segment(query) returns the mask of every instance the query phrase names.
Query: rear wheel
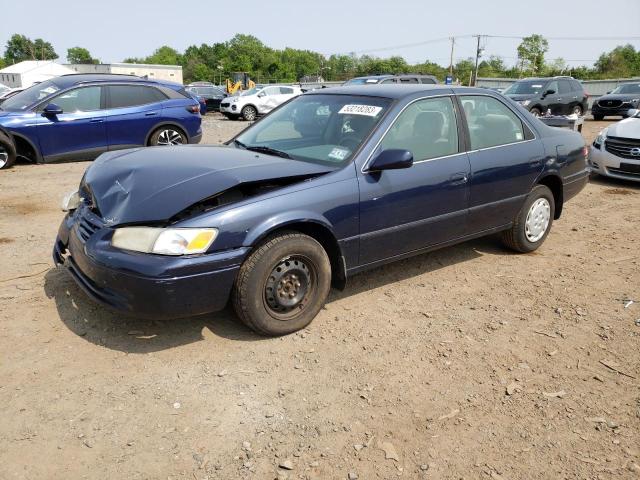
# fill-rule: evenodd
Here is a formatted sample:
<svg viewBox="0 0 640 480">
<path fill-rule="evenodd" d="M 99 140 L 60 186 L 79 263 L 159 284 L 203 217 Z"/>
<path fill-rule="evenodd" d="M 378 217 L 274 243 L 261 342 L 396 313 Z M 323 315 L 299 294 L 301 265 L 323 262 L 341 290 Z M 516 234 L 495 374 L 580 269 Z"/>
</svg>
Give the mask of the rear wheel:
<svg viewBox="0 0 640 480">
<path fill-rule="evenodd" d="M 545 240 L 550 230 L 553 220 L 555 212 L 555 204 L 553 195 L 550 189 L 543 185 L 538 185 L 531 191 L 519 213 L 514 220 L 511 228 L 503 233 L 503 241 L 506 246 L 518 252 L 525 253 L 531 252 L 537 249 Z"/>
<path fill-rule="evenodd" d="M 579 105 L 575 105 L 572 110 L 572 114 L 574 114 L 578 116 L 582 116 L 583 114 L 583 110 L 581 106 Z"/>
<path fill-rule="evenodd" d="M 242 117 L 247 121 L 253 121 L 255 120 L 257 116 L 257 112 L 256 108 L 250 105 L 246 105 L 242 110 Z"/>
<path fill-rule="evenodd" d="M 14 163 L 16 158 L 16 149 L 14 144 L 11 138 L 4 134 L 5 133 L 0 132 L 0 169 L 7 169 L 11 167 Z"/>
<path fill-rule="evenodd" d="M 157 129 L 151 136 L 149 141 L 149 145 L 156 146 L 171 146 L 182 145 L 188 143 L 186 135 L 181 130 L 176 127 L 170 126 L 164 126 Z"/>
<path fill-rule="evenodd" d="M 535 107 L 530 109 L 530 113 L 535 117 L 537 117 L 541 116 L 541 111 L 539 108 Z"/>
<path fill-rule="evenodd" d="M 292 232 L 272 237 L 259 246 L 244 262 L 235 281 L 232 296 L 234 308 L 239 318 L 250 328 L 262 335 L 275 336 L 288 334 L 304 328 L 313 320 L 324 304 L 330 288 L 331 276 L 330 261 L 323 247 L 314 239 L 306 235 Z"/>
</svg>

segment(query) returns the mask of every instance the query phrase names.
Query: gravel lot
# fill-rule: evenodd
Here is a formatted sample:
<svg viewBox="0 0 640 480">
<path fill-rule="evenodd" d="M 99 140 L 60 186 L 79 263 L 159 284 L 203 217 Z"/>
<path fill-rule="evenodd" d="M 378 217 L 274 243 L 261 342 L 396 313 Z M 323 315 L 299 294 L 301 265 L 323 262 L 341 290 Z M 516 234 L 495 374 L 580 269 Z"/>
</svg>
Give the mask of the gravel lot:
<svg viewBox="0 0 640 480">
<path fill-rule="evenodd" d="M 333 291 L 326 307 L 307 330 L 278 340 L 258 337 L 236 322 L 231 311 L 175 322 L 145 321 L 116 315 L 89 301 L 63 269 L 52 267 L 50 252 L 62 214 L 57 207 L 63 194 L 77 186 L 87 163 L 20 165 L 0 173 L 0 401 L 0 479 L 124 478 L 129 479 L 332 479 L 336 478 L 485 479 L 579 479 L 638 478 L 640 474 L 640 227 L 640 186 L 596 179 L 566 207 L 543 247 L 532 255 L 516 255 L 504 250 L 494 236 L 389 265 L 353 278 L 344 292 Z M 222 142 L 247 124 L 211 115 L 204 118 L 206 144 Z M 589 142 L 607 122 L 589 122 L 583 131 Z"/>
</svg>

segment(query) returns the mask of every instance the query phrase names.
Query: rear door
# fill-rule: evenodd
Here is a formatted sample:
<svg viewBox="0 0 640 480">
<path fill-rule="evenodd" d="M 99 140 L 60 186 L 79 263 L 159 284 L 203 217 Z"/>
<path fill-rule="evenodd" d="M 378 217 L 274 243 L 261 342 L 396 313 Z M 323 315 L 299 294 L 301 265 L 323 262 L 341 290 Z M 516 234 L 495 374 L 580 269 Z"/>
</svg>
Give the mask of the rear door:
<svg viewBox="0 0 640 480">
<path fill-rule="evenodd" d="M 45 160 L 52 161 L 59 159 L 90 159 L 107 150 L 104 102 L 104 87 L 98 86 L 83 86 L 65 92 L 40 105 L 37 111 L 37 130 L 41 151 Z M 43 116 L 42 111 L 49 104 L 54 104 L 62 109 L 62 114 Z"/>
<path fill-rule="evenodd" d="M 161 91 L 154 87 L 145 85 L 120 84 L 107 86 L 107 110 L 106 114 L 107 124 L 107 138 L 109 150 L 113 150 L 146 145 L 147 138 L 156 125 L 162 121 L 162 102 L 168 99 Z"/>
<path fill-rule="evenodd" d="M 472 234 L 507 225 L 512 221 L 544 166 L 545 152 L 541 142 L 535 139 L 534 134 L 516 113 L 502 101 L 488 95 L 469 95 L 460 97 L 467 124 L 470 143 L 469 159 L 471 166 L 471 174 L 469 186 L 469 215 L 468 232 Z"/>
<path fill-rule="evenodd" d="M 559 113 L 563 115 L 569 115 L 572 111 L 574 106 L 578 105 L 579 103 L 577 99 L 577 96 L 573 90 L 571 83 L 568 79 L 558 79 L 559 88 L 559 92 L 561 99 L 559 107 Z"/>
</svg>

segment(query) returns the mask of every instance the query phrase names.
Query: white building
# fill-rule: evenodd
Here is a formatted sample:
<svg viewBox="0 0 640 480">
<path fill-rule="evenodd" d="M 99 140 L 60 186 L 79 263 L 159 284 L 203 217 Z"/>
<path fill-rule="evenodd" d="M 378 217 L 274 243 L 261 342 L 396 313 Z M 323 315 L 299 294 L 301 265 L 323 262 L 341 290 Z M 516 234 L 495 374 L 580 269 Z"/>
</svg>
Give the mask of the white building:
<svg viewBox="0 0 640 480">
<path fill-rule="evenodd" d="M 4 84 L 12 88 L 27 88 L 37 82 L 41 82 L 56 77 L 67 74 L 74 74 L 74 70 L 53 61 L 23 61 L 0 70 L 0 83 Z"/>
<path fill-rule="evenodd" d="M 105 73 L 134 75 L 142 77 L 145 76 L 150 79 L 171 81 L 182 84 L 183 78 L 182 67 L 177 65 L 164 65 L 142 64 L 120 63 L 113 63 L 111 64 L 71 64 L 66 66 L 78 73 Z"/>
</svg>

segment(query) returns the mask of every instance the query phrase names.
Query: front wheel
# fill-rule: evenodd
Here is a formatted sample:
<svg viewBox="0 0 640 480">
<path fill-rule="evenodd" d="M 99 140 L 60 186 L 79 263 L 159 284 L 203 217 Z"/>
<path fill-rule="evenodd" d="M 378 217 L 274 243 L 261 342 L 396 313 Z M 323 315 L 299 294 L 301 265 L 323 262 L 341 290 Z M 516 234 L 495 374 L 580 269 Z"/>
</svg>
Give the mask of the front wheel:
<svg viewBox="0 0 640 480">
<path fill-rule="evenodd" d="M 553 195 L 550 189 L 543 185 L 538 185 L 531 191 L 519 213 L 514 220 L 511 228 L 503 233 L 503 241 L 506 246 L 518 252 L 525 253 L 531 252 L 537 249 L 545 240 L 550 230 L 553 220 L 555 212 L 555 203 Z"/>
<path fill-rule="evenodd" d="M 188 143 L 186 136 L 183 132 L 176 127 L 170 126 L 165 126 L 157 129 L 151 136 L 149 141 L 149 145 L 154 146 L 171 146 L 182 145 Z"/>
<path fill-rule="evenodd" d="M 243 107 L 241 114 L 242 112 L 242 117 L 247 121 L 253 121 L 255 120 L 257 116 L 257 112 L 256 108 L 250 105 Z"/>
<path fill-rule="evenodd" d="M 235 312 L 244 323 L 259 334 L 270 336 L 276 336 L 288 334 L 304 328 L 313 320 L 324 304 L 330 289 L 331 275 L 330 261 L 324 248 L 314 238 L 298 233 L 292 232 L 273 237 L 262 243 L 247 259 L 241 267 L 233 287 L 232 298 Z"/>
</svg>

